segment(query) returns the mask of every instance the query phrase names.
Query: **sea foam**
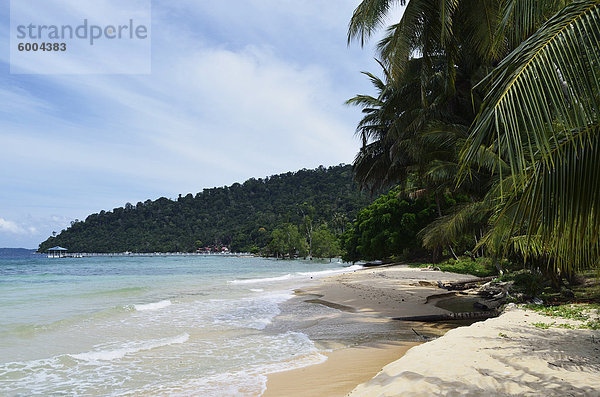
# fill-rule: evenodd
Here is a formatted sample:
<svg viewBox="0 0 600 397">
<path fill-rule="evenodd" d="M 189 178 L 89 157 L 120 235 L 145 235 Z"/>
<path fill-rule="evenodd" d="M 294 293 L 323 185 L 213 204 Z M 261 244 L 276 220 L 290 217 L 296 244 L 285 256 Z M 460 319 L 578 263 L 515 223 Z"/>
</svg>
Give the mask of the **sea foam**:
<svg viewBox="0 0 600 397">
<path fill-rule="evenodd" d="M 287 274 L 285 275 L 276 277 L 251 279 L 235 280 L 229 281 L 230 284 L 243 284 L 264 283 L 282 281 L 288 280 L 292 278 L 292 274 Z"/>
<path fill-rule="evenodd" d="M 214 324 L 224 324 L 231 327 L 242 328 L 263 329 L 270 324 L 274 317 L 281 313 L 279 304 L 288 300 L 294 296 L 292 291 L 277 291 L 258 296 L 232 300 L 227 300 L 213 301 L 213 308 L 218 306 L 218 310 L 212 318 Z"/>
<path fill-rule="evenodd" d="M 228 281 L 229 284 L 237 285 L 244 284 L 251 284 L 268 283 L 291 280 L 300 280 L 308 278 L 316 278 L 351 272 L 362 269 L 364 267 L 360 265 L 352 265 L 352 266 L 328 270 L 311 272 L 298 272 L 294 274 L 288 274 L 280 276 L 265 278 L 243 279 Z"/>
<path fill-rule="evenodd" d="M 363 266 L 359 265 L 352 265 L 352 266 L 336 269 L 320 271 L 312 272 L 298 272 L 297 274 L 301 276 L 320 277 L 333 275 L 346 273 L 351 272 L 358 270 L 363 269 Z"/>
<path fill-rule="evenodd" d="M 70 354 L 70 356 L 78 360 L 89 362 L 106 361 L 111 361 L 121 359 L 127 355 L 137 353 L 137 352 L 150 350 L 161 347 L 166 346 L 185 343 L 189 338 L 189 334 L 185 333 L 174 337 L 143 341 L 130 342 L 125 344 L 120 348 L 109 350 L 98 350 L 76 354 Z"/>
<path fill-rule="evenodd" d="M 162 301 L 146 304 L 139 304 L 133 305 L 136 311 L 152 311 L 162 309 L 167 307 L 171 305 L 173 303 L 169 300 L 162 300 Z"/>
<path fill-rule="evenodd" d="M 305 334 L 297 332 L 288 332 L 283 334 L 269 336 L 262 340 L 260 345 L 256 345 L 255 350 L 246 351 L 256 359 L 247 363 L 242 370 L 236 370 L 232 368 L 228 371 L 180 380 L 173 382 L 147 385 L 132 394 L 147 395 L 167 395 L 175 397 L 186 397 L 200 395 L 207 397 L 261 395 L 265 392 L 268 374 L 300 368 L 325 362 L 327 358 Z M 266 353 L 270 358 L 265 361 L 265 357 L 260 358 L 259 352 Z"/>
</svg>

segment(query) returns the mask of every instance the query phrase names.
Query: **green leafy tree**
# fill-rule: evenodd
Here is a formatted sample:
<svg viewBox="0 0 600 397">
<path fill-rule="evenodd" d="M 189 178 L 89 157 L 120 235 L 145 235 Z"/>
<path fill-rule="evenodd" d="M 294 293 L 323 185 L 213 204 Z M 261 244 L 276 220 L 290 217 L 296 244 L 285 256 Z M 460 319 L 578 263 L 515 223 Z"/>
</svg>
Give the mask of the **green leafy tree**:
<svg viewBox="0 0 600 397">
<path fill-rule="evenodd" d="M 281 225 L 274 230 L 272 234 L 272 240 L 269 245 L 270 250 L 278 257 L 285 257 L 286 255 L 290 258 L 293 258 L 297 255 L 305 257 L 307 253 L 307 247 L 306 240 L 301 235 L 298 230 L 298 227 L 292 224 L 287 223 L 282 225 Z"/>
<path fill-rule="evenodd" d="M 330 231 L 327 225 L 323 224 L 313 232 L 313 255 L 318 258 L 328 258 L 330 259 L 337 256 L 341 254 L 341 250 L 339 242 L 335 235 Z"/>
<path fill-rule="evenodd" d="M 312 251 L 313 243 L 313 222 L 315 211 L 314 207 L 306 203 L 305 203 L 298 209 L 302 215 L 302 223 L 301 228 L 305 234 L 307 250 L 307 254 L 310 259 L 313 255 Z"/>
<path fill-rule="evenodd" d="M 406 250 L 418 250 L 420 243 L 418 232 L 436 217 L 436 205 L 432 200 L 422 199 L 411 200 L 402 198 L 400 189 L 394 189 L 389 193 L 380 197 L 371 205 L 360 211 L 352 228 L 344 236 L 345 260 L 354 262 L 362 259 L 369 260 L 386 258 L 404 254 Z"/>
</svg>

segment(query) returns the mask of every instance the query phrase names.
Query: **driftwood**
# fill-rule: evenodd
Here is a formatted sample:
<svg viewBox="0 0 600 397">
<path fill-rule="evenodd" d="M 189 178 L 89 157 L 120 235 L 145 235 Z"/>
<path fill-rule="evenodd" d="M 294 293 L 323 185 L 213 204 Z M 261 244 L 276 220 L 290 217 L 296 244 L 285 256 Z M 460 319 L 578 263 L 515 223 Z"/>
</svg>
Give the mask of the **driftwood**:
<svg viewBox="0 0 600 397">
<path fill-rule="evenodd" d="M 481 283 L 485 283 L 493 280 L 497 276 L 491 276 L 489 277 L 479 278 L 462 281 L 458 282 L 454 282 L 449 284 L 443 284 L 440 282 L 437 284 L 442 288 L 449 290 L 463 290 L 470 289 L 476 287 Z"/>
<path fill-rule="evenodd" d="M 373 261 L 362 264 L 363 267 L 374 267 L 381 266 L 385 264 L 387 264 L 380 260 L 375 260 L 377 261 Z"/>
<path fill-rule="evenodd" d="M 492 311 L 478 312 L 470 312 L 454 313 L 431 315 L 411 316 L 403 317 L 399 317 L 393 318 L 393 320 L 404 321 L 434 322 L 442 321 L 461 320 L 477 320 L 490 318 L 495 317 L 499 315 L 499 310 L 490 310 Z"/>
</svg>

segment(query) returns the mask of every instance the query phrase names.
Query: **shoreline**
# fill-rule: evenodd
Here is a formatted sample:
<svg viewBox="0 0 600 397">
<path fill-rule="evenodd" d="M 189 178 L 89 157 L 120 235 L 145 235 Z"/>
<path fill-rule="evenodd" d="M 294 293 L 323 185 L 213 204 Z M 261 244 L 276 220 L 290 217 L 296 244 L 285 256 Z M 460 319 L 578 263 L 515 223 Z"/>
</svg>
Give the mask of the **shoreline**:
<svg viewBox="0 0 600 397">
<path fill-rule="evenodd" d="M 320 347 L 327 360 L 322 363 L 290 370 L 268 374 L 266 390 L 262 396 L 304 396 L 308 395 L 345 396 L 360 384 L 368 381 L 380 372 L 384 366 L 396 360 L 412 348 L 428 340 L 439 337 L 458 325 L 447 322 L 441 323 L 405 322 L 394 320 L 394 317 L 451 313 L 435 305 L 436 300 L 430 298 L 446 291 L 437 286 L 438 281 L 451 282 L 469 280 L 475 276 L 409 268 L 403 265 L 364 268 L 353 272 L 338 274 L 318 280 L 316 284 L 295 290 L 295 299 L 319 306 L 331 314 L 300 330 L 309 336 Z M 313 328 L 327 328 L 331 330 L 324 337 Z M 293 312 L 287 317 L 294 317 Z"/>
<path fill-rule="evenodd" d="M 543 329 L 533 325 L 551 320 L 570 327 L 576 327 L 581 324 L 574 320 L 551 318 L 510 304 L 502 315 L 496 318 L 452 330 L 442 337 L 409 350 L 404 356 L 384 367 L 380 373 L 371 380 L 356 387 L 348 396 L 387 396 L 407 394 L 412 396 L 451 395 L 503 396 L 597 396 L 600 389 L 600 330 L 574 329 L 560 327 Z"/>
<path fill-rule="evenodd" d="M 263 396 L 293 396 L 316 395 L 338 396 L 449 395 L 459 394 L 503 396 L 520 395 L 539 395 L 541 389 L 547 395 L 595 395 L 600 388 L 600 330 L 568 329 L 580 325 L 573 320 L 560 319 L 561 328 L 540 329 L 533 324 L 558 320 L 511 305 L 500 316 L 457 328 L 457 324 L 410 322 L 391 320 L 398 317 L 449 312 L 435 305 L 438 299 L 432 297 L 444 291 L 437 287 L 437 281 L 464 281 L 474 276 L 415 269 L 400 265 L 370 268 L 320 279 L 319 284 L 296 291 L 299 300 L 335 309 L 346 324 L 380 322 L 398 330 L 394 335 L 375 336 L 370 340 L 358 340 L 352 345 L 321 352 L 329 358 L 323 363 L 288 371 L 267 374 L 267 388 Z M 333 319 L 328 325 L 334 328 L 339 320 Z"/>
<path fill-rule="evenodd" d="M 340 396 L 345 396 L 353 390 L 357 385 L 368 381 L 380 372 L 383 367 L 402 356 L 411 348 L 420 344 L 419 342 L 381 341 L 338 349 L 330 352 L 322 352 L 328 359 L 322 363 L 290 370 L 268 374 L 268 379 L 263 397 L 275 397 L 279 396 L 294 397 L 303 397 L 314 395 L 331 397 Z"/>
</svg>

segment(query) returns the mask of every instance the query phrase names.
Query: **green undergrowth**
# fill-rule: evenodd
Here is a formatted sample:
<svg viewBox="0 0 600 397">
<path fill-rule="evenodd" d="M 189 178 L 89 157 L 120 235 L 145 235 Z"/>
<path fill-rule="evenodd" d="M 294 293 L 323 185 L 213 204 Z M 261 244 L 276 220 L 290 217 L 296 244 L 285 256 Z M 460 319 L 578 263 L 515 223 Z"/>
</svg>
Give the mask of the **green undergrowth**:
<svg viewBox="0 0 600 397">
<path fill-rule="evenodd" d="M 556 305 L 571 303 L 583 303 L 596 304 L 600 302 L 600 280 L 596 271 L 589 271 L 578 274 L 575 278 L 572 283 L 564 281 L 560 288 L 554 288 L 546 284 L 538 295 L 544 302 Z"/>
<path fill-rule="evenodd" d="M 575 329 L 592 329 L 596 330 L 600 329 L 600 320 L 599 316 L 600 304 L 566 304 L 564 305 L 551 306 L 539 305 L 525 305 L 524 307 L 549 317 L 562 318 L 573 320 L 581 322 L 579 325 L 565 324 L 557 324 L 556 322 L 548 323 L 540 322 L 532 324 L 539 328 L 546 329 L 553 327 Z"/>
<path fill-rule="evenodd" d="M 521 298 L 516 300 L 515 303 L 521 302 L 535 298 L 539 298 L 549 305 L 562 305 L 572 303 L 588 303 L 592 304 L 600 302 L 600 280 L 596 271 L 590 271 L 579 273 L 569 281 L 563 279 L 558 287 L 554 286 L 550 278 L 539 271 L 528 269 L 522 269 L 518 270 L 509 270 L 495 281 L 504 282 L 512 282 L 511 293 L 514 297 L 521 295 Z"/>
<path fill-rule="evenodd" d="M 574 300 L 581 303 L 600 303 L 600 275 L 598 270 L 588 270 L 588 271 L 581 273 L 578 279 L 579 283 L 571 287 L 574 296 Z"/>
<path fill-rule="evenodd" d="M 450 272 L 462 274 L 470 274 L 479 277 L 485 277 L 497 275 L 497 271 L 490 258 L 478 258 L 474 259 L 466 257 L 461 257 L 459 260 L 449 259 L 444 262 L 437 264 L 426 263 L 424 264 L 409 264 L 410 267 L 415 268 L 419 268 L 436 267 L 445 272 Z"/>
<path fill-rule="evenodd" d="M 512 294 L 519 293 L 524 294 L 524 297 L 532 298 L 538 296 L 546 290 L 549 286 L 549 281 L 544 278 L 542 274 L 528 270 L 519 270 L 517 271 L 509 272 L 505 273 L 496 280 L 500 282 L 513 282 L 511 289 Z"/>
</svg>

